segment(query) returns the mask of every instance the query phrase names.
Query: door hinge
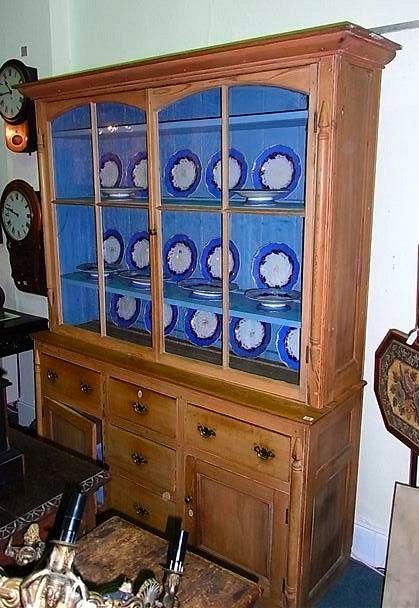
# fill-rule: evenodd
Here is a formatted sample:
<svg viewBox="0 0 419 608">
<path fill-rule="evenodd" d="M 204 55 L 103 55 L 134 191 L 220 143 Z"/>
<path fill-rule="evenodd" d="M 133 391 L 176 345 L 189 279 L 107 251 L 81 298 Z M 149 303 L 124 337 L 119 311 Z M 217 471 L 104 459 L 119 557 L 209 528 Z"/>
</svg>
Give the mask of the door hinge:
<svg viewBox="0 0 419 608">
<path fill-rule="evenodd" d="M 317 133 L 318 127 L 318 113 L 316 110 L 314 113 L 314 133 Z"/>
<path fill-rule="evenodd" d="M 285 578 L 283 578 L 282 583 L 282 593 L 285 594 Z"/>
<path fill-rule="evenodd" d="M 310 360 L 310 347 L 307 343 L 306 348 L 306 353 L 305 360 L 306 364 L 308 364 Z"/>
<path fill-rule="evenodd" d="M 285 513 L 285 524 L 288 525 L 289 521 L 289 510 L 290 509 L 286 508 Z"/>
</svg>

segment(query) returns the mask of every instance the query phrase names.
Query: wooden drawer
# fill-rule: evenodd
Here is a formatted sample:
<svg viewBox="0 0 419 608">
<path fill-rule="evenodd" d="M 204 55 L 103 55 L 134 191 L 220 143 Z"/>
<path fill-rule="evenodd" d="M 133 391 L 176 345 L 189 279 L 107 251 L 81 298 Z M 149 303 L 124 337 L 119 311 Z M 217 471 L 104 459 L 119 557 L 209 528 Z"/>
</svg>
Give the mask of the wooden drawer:
<svg viewBox="0 0 419 608">
<path fill-rule="evenodd" d="M 110 377 L 108 386 L 109 412 L 111 420 L 118 419 L 118 422 L 125 421 L 130 430 L 132 423 L 137 424 L 172 438 L 176 436 L 176 399 L 160 393 L 147 389 L 140 385 L 133 384 Z"/>
<path fill-rule="evenodd" d="M 101 406 L 100 375 L 99 373 L 75 364 L 47 355 L 41 355 L 40 359 L 41 365 L 41 379 L 43 395 L 64 403 L 70 406 L 76 407 L 84 412 L 101 416 L 102 410 Z"/>
<path fill-rule="evenodd" d="M 157 487 L 163 491 L 173 493 L 175 486 L 176 454 L 173 450 L 113 426 L 109 425 L 108 429 L 107 444 L 110 465 L 112 470 L 117 469 L 134 481 Z"/>
<path fill-rule="evenodd" d="M 131 481 L 119 476 L 113 476 L 111 481 L 107 487 L 107 494 L 110 502 L 109 507 L 116 510 L 149 526 L 158 530 L 165 531 L 168 517 L 175 514 L 175 504 L 171 500 L 165 500 L 159 495 L 153 493 L 141 486 Z"/>
<path fill-rule="evenodd" d="M 263 473 L 284 481 L 289 481 L 290 465 L 291 437 L 267 430 L 192 405 L 187 403 L 185 430 L 187 444 L 213 454 L 223 459 L 248 468 L 252 471 Z"/>
</svg>

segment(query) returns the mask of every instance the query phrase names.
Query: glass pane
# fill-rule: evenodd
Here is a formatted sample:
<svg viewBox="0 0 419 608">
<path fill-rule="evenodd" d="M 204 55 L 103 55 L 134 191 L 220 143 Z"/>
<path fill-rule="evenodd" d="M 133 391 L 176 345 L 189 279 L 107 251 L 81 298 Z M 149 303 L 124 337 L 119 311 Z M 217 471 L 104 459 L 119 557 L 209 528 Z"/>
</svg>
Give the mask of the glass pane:
<svg viewBox="0 0 419 608">
<path fill-rule="evenodd" d="M 230 350 L 230 366 L 257 374 L 297 383 L 300 355 L 301 297 L 301 280 L 303 221 L 302 217 L 287 217 L 264 214 L 234 213 L 231 217 L 231 248 L 240 254 L 239 272 L 234 280 L 239 289 L 230 294 L 230 315 L 229 328 Z"/>
<path fill-rule="evenodd" d="M 105 207 L 102 212 L 103 224 L 103 247 L 105 270 L 109 272 L 105 279 L 106 301 L 106 327 L 107 335 L 143 345 L 151 346 L 151 326 L 147 321 L 146 312 L 150 304 L 151 292 L 151 285 L 148 222 L 148 214 L 146 209 L 139 209 L 112 207 Z"/>
<path fill-rule="evenodd" d="M 165 351 L 221 365 L 222 333 L 221 249 L 221 223 L 220 214 L 211 212 L 167 211 L 162 215 L 163 231 L 163 276 L 165 344 Z"/>
<path fill-rule="evenodd" d="M 90 110 L 89 104 L 72 109 L 62 114 L 52 122 L 53 167 L 56 199 L 83 199 L 88 201 L 93 199 L 93 165 Z"/>
<path fill-rule="evenodd" d="M 220 206 L 221 192 L 221 90 L 217 88 L 195 94 L 171 104 L 159 112 L 159 141 L 161 194 L 163 204 L 175 205 L 216 207 Z"/>
<path fill-rule="evenodd" d="M 100 332 L 98 291 L 95 220 L 93 207 L 78 205 L 69 205 L 61 204 L 56 206 L 62 300 L 63 322 L 72 325 L 96 332 Z"/>
<path fill-rule="evenodd" d="M 98 143 L 99 147 L 99 177 L 102 200 L 114 202 L 134 199 L 147 200 L 148 196 L 146 125 L 146 116 L 144 111 L 136 107 L 118 103 L 103 103 L 97 105 Z"/>
<path fill-rule="evenodd" d="M 229 94 L 229 128 L 230 144 L 229 177 L 231 217 L 230 226 L 230 238 L 240 257 L 240 269 L 235 281 L 240 288 L 230 297 L 229 341 L 230 345 L 230 367 L 294 383 L 299 382 L 302 271 L 305 197 L 305 177 L 308 100 L 305 94 L 276 87 L 262 86 L 231 87 Z"/>
<path fill-rule="evenodd" d="M 234 191 L 231 198 L 231 206 L 258 206 L 276 208 L 289 206 L 293 211 L 303 211 L 305 194 L 305 169 L 308 105 L 307 95 L 278 87 L 262 86 L 242 86 L 231 88 L 229 93 L 230 173 L 230 189 Z"/>
</svg>

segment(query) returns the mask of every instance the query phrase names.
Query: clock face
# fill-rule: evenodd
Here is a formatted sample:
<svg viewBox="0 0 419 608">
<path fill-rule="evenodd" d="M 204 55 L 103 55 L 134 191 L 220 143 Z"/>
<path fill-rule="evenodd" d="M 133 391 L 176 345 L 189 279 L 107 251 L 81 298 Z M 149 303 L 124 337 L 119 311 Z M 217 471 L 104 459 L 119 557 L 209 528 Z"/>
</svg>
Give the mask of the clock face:
<svg viewBox="0 0 419 608">
<path fill-rule="evenodd" d="M 25 102 L 25 98 L 18 90 L 13 88 L 16 85 L 23 84 L 25 81 L 25 77 L 22 71 L 17 66 L 11 65 L 6 63 L 0 71 L 0 112 L 6 121 L 15 119 L 22 109 Z"/>
<path fill-rule="evenodd" d="M 16 241 L 21 241 L 27 237 L 31 227 L 33 216 L 30 204 L 24 194 L 18 190 L 11 190 L 5 198 L 2 210 L 2 222 L 4 229 L 9 237 Z"/>
</svg>

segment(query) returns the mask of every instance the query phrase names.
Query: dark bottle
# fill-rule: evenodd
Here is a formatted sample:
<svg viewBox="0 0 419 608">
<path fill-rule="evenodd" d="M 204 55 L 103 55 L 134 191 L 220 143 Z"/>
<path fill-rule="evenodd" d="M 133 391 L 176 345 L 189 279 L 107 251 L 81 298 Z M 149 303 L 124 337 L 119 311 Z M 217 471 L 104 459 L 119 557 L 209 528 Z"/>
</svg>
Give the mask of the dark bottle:
<svg viewBox="0 0 419 608">
<path fill-rule="evenodd" d="M 57 539 L 57 541 L 69 544 L 76 544 L 78 531 L 82 520 L 86 502 L 86 494 L 79 492 L 75 492 L 71 497 L 64 515 L 63 521 Z"/>
</svg>

